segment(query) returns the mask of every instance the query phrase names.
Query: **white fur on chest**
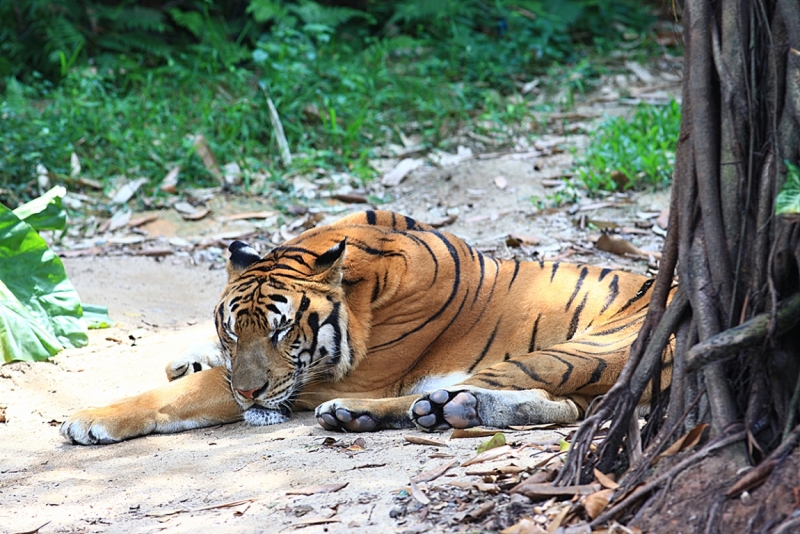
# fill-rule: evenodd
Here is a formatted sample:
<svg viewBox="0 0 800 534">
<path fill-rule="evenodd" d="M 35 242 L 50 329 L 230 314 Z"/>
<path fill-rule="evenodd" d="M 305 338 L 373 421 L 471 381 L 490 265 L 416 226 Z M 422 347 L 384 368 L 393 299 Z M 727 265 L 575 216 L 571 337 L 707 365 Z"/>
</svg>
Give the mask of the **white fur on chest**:
<svg viewBox="0 0 800 534">
<path fill-rule="evenodd" d="M 420 394 L 455 385 L 469 378 L 472 375 L 462 372 L 455 372 L 444 375 L 423 377 L 407 394 Z"/>
</svg>

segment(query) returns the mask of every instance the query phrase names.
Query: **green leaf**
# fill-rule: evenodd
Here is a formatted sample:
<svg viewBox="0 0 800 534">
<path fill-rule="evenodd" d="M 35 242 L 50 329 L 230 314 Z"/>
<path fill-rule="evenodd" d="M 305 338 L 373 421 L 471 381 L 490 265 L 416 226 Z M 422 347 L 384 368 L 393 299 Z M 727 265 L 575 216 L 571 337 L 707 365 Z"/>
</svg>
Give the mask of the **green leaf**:
<svg viewBox="0 0 800 534">
<path fill-rule="evenodd" d="M 82 304 L 83 314 L 83 321 L 88 329 L 99 329 L 112 327 L 116 324 L 110 317 L 106 306 L 87 304 Z"/>
<path fill-rule="evenodd" d="M 560 439 L 558 445 L 559 443 L 559 451 L 562 452 L 569 451 L 570 447 L 570 443 L 563 439 Z"/>
<path fill-rule="evenodd" d="M 66 189 L 62 186 L 55 186 L 43 195 L 33 200 L 14 209 L 13 212 L 17 217 L 25 222 L 38 231 L 45 230 L 63 230 L 66 226 L 66 213 L 62 206 L 62 198 L 66 193 Z"/>
<path fill-rule="evenodd" d="M 36 319 L 30 313 L 0 279 L 0 350 L 4 362 L 19 361 L 37 361 L 46 360 L 60 351 L 64 348 L 53 335 Z"/>
<path fill-rule="evenodd" d="M 776 208 L 776 214 L 796 214 L 800 213 L 800 168 L 787 160 L 785 162 L 787 166 L 787 179 L 777 197 L 775 202 Z"/>
<path fill-rule="evenodd" d="M 87 329 L 81 321 L 82 311 L 78 294 L 68 279 L 61 261 L 49 248 L 43 238 L 29 225 L 17 217 L 11 210 L 0 204 L 0 280 L 27 309 L 33 317 L 65 347 L 81 347 L 88 343 Z"/>
<path fill-rule="evenodd" d="M 481 444 L 477 447 L 477 451 L 479 454 L 491 449 L 502 446 L 506 444 L 506 439 L 504 433 L 498 432 L 489 440 Z"/>
</svg>

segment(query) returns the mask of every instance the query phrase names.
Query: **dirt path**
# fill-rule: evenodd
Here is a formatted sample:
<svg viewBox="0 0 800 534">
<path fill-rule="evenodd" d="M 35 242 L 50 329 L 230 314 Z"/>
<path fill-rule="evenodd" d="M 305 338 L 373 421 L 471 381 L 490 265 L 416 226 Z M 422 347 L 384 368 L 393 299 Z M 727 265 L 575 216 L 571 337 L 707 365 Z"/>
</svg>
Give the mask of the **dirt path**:
<svg viewBox="0 0 800 534">
<path fill-rule="evenodd" d="M 431 501 L 426 507 L 410 496 L 409 477 L 455 460 L 462 464 L 486 438 L 448 439 L 448 434 L 432 436 L 444 443 L 440 446 L 410 444 L 404 436 L 432 437 L 415 431 L 386 431 L 362 436 L 334 434 L 322 430 L 309 414 L 296 414 L 288 424 L 257 428 L 236 424 L 164 436 L 152 436 L 110 446 L 82 447 L 66 443 L 58 433 L 59 424 L 73 411 L 147 390 L 166 381 L 162 368 L 186 345 L 211 332 L 210 313 L 226 276 L 219 261 L 192 263 L 186 257 L 168 256 L 164 259 L 117 257 L 72 258 L 64 263 L 84 302 L 106 304 L 119 324 L 113 329 L 92 332 L 89 348 L 66 351 L 47 364 L 16 363 L 0 367 L 0 406 L 6 406 L 6 424 L 0 424 L 0 532 L 104 532 L 280 532 L 297 528 L 304 532 L 448 532 L 465 528 L 502 528 L 514 523 L 521 514 L 532 515 L 527 497 L 486 493 L 512 479 L 469 475 L 467 467 L 454 467 L 441 477 L 420 486 Z M 643 250 L 659 251 L 661 238 L 649 229 L 668 200 L 667 192 L 609 199 L 601 205 L 588 200 L 572 210 L 537 212 L 529 197 L 548 195 L 543 181 L 569 170 L 570 157 L 562 151 L 544 156 L 509 154 L 484 160 L 474 159 L 446 169 L 422 168 L 387 195 L 394 200 L 379 207 L 398 210 L 428 222 L 456 216 L 446 229 L 499 256 L 565 258 L 646 272 L 647 258 L 631 259 L 596 251 L 591 243 L 600 233 L 580 221 L 611 221 L 631 231 L 624 236 Z M 553 455 L 551 447 L 570 432 L 569 428 L 506 433 L 511 442 L 529 446 L 494 465 L 532 466 Z M 301 489 L 328 484 L 348 484 L 341 490 L 307 496 L 287 494 Z M 536 242 L 512 249 L 506 241 L 509 232 L 534 237 Z M 565 143 L 586 143 L 586 137 L 575 137 Z M 543 523 L 552 519 L 544 510 Z"/>
</svg>

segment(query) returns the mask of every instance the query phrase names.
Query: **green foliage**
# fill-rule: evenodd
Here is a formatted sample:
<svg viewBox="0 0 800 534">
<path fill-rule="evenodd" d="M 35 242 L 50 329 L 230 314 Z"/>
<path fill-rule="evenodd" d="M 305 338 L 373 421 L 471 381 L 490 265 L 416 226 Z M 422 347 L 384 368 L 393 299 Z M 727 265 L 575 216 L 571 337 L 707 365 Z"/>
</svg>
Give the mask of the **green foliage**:
<svg viewBox="0 0 800 534">
<path fill-rule="evenodd" d="M 60 259 L 52 252 L 33 226 L 20 218 L 18 214 L 51 228 L 55 220 L 66 221 L 63 217 L 54 216 L 48 206 L 58 206 L 57 200 L 66 192 L 61 187 L 46 194 L 46 201 L 33 201 L 34 205 L 22 206 L 13 212 L 0 203 L 0 344 L 4 361 L 22 360 L 31 361 L 47 359 L 65 347 L 78 347 L 86 345 L 88 341 L 85 324 L 81 321 L 82 312 L 79 297 L 67 277 Z"/>
<path fill-rule="evenodd" d="M 0 184 L 0 198 L 17 200 L 33 197 L 35 165 L 44 164 L 56 180 L 68 181 L 70 154 L 77 153 L 86 178 L 107 179 L 120 174 L 148 177 L 154 187 L 171 166 L 182 165 L 181 179 L 197 185 L 213 185 L 212 177 L 192 149 L 191 135 L 203 134 L 220 163 L 235 161 L 248 173 L 261 171 L 273 175 L 319 167 L 346 169 L 361 179 L 370 179 L 370 147 L 396 141 L 397 127 L 412 127 L 427 144 L 436 145 L 457 125 L 477 119 L 486 133 L 496 133 L 484 124 L 521 125 L 531 114 L 523 101 L 511 105 L 508 97 L 535 74 L 555 73 L 547 79 L 562 80 L 578 93 L 602 66 L 586 59 L 588 52 L 612 52 L 621 39 L 644 34 L 653 17 L 634 1 L 568 0 L 557 3 L 534 1 L 420 0 L 368 3 L 364 9 L 310 1 L 252 0 L 245 9 L 241 3 L 210 0 L 143 4 L 130 0 L 33 0 L 23 3 L 0 3 L 0 75 L 7 74 L 0 110 Z M 293 154 L 302 154 L 291 169 L 281 168 L 263 91 L 275 102 Z"/>
<path fill-rule="evenodd" d="M 583 157 L 577 161 L 578 177 L 591 194 L 606 191 L 665 187 L 670 183 L 680 125 L 680 105 L 674 100 L 667 106 L 639 105 L 632 119 L 618 117 L 604 120 L 592 136 L 592 140 Z"/>
<path fill-rule="evenodd" d="M 786 180 L 777 197 L 775 204 L 776 214 L 783 215 L 795 215 L 800 214 L 800 168 L 788 160 L 785 161 L 787 168 L 787 173 Z"/>
</svg>

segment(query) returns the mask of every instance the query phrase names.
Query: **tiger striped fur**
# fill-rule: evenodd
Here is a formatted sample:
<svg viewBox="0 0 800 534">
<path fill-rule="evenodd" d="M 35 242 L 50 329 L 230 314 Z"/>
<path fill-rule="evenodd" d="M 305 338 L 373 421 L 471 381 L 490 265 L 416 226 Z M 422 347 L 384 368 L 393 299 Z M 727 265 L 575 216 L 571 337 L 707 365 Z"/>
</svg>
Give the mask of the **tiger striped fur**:
<svg viewBox="0 0 800 534">
<path fill-rule="evenodd" d="M 459 238 L 408 218 L 388 211 L 369 211 L 351 215 L 329 226 L 309 230 L 260 258 L 254 249 L 239 241 L 231 245 L 229 281 L 214 315 L 221 347 L 188 354 L 167 367 L 169 378 L 180 378 L 164 387 L 104 408 L 79 412 L 62 425 L 62 434 L 79 443 L 111 442 L 153 432 L 169 432 L 246 418 L 253 425 L 284 422 L 292 410 L 316 410 L 317 421 L 328 430 L 365 431 L 413 426 L 427 430 L 484 425 L 499 427 L 545 422 L 568 423 L 581 419 L 592 399 L 607 392 L 618 377 L 646 314 L 653 279 L 600 267 L 553 262 L 526 262 L 491 259 Z M 673 352 L 671 346 L 664 353 L 667 385 Z"/>
</svg>

